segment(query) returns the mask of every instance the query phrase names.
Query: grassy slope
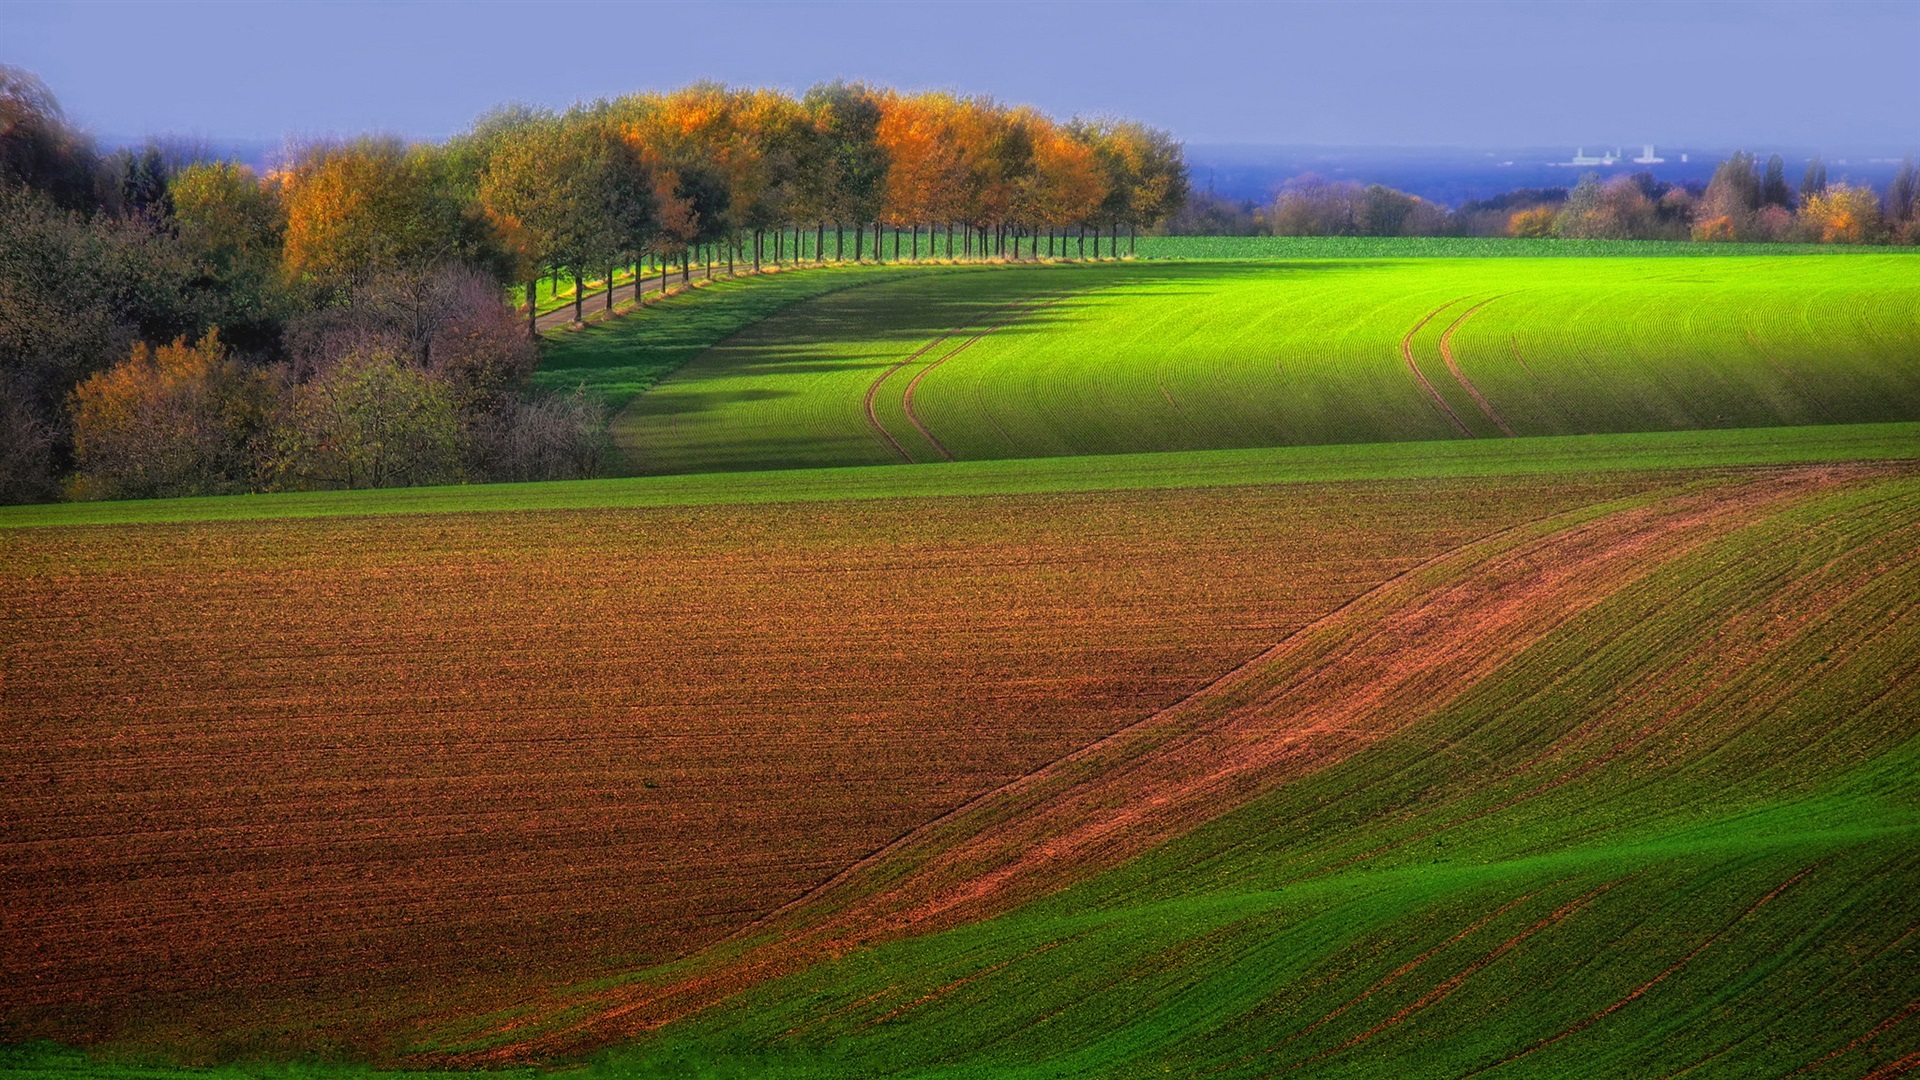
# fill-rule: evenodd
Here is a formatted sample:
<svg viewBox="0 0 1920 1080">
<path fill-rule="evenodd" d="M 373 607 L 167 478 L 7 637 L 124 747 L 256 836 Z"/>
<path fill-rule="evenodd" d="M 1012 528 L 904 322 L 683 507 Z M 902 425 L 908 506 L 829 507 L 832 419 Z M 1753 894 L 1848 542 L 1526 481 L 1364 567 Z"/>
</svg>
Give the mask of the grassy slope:
<svg viewBox="0 0 1920 1080">
<path fill-rule="evenodd" d="M 0 535 L 11 528 L 346 516 L 824 501 L 929 496 L 1210 487 L 1268 483 L 1771 465 L 1831 461 L 1894 460 L 1920 457 L 1920 422 L 1470 441 L 1318 446 L 779 471 L 660 476 L 583 481 L 272 494 L 0 507 Z"/>
<path fill-rule="evenodd" d="M 606 1072 L 665 1076 L 691 1063 L 714 1075 L 1080 1076 L 1467 1076 L 1503 1063 L 1493 1076 L 1664 1075 L 1707 1061 L 1703 1075 L 1858 1076 L 1920 1048 L 1911 1002 L 1920 999 L 1920 806 L 1909 779 L 1917 764 L 1920 564 L 1913 559 L 1920 482 L 1882 482 L 1800 506 L 1676 562 L 1575 620 L 1431 719 L 1340 765 L 1292 784 L 1096 880 L 989 922 L 863 952 L 786 979 L 607 1061 Z"/>
<path fill-rule="evenodd" d="M 1920 262 L 1897 254 L 1843 258 L 1593 259 L 1435 259 L 972 269 L 930 280 L 916 276 L 828 296 L 748 327 L 668 377 L 622 414 L 617 437 L 636 471 L 666 473 L 862 464 L 941 457 L 904 409 L 909 387 L 920 424 L 960 460 L 1260 446 L 1445 439 L 1460 433 L 1407 369 L 1405 338 L 1424 378 L 1476 437 L 1500 432 L 1443 362 L 1440 338 L 1464 315 L 1450 342 L 1462 373 L 1516 433 L 1534 435 L 1870 422 L 1920 419 Z M 871 391 L 874 416 L 900 448 L 876 431 L 864 405 Z"/>
<path fill-rule="evenodd" d="M 583 385 L 604 398 L 616 410 L 664 376 L 717 342 L 793 304 L 856 285 L 885 281 L 906 271 L 871 267 L 829 267 L 699 282 L 698 287 L 608 323 L 560 333 L 549 340 L 535 383 L 562 392 Z"/>
</svg>

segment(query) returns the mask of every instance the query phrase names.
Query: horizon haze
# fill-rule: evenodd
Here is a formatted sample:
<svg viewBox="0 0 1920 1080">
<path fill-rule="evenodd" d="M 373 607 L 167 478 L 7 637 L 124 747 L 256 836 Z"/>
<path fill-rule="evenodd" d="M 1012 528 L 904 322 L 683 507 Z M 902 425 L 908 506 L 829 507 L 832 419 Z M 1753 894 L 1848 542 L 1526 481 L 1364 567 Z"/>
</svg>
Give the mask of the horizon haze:
<svg viewBox="0 0 1920 1080">
<path fill-rule="evenodd" d="M 549 3 L 530 21 L 526 8 L 497 2 L 255 5 L 4 0 L 0 5 L 0 61 L 30 69 L 49 85 L 74 121 L 110 144 L 157 135 L 193 136 L 221 146 L 374 131 L 416 139 L 443 139 L 507 102 L 561 109 L 578 102 L 706 80 L 798 90 L 835 79 L 989 95 L 1061 116 L 1118 113 L 1141 118 L 1194 145 L 1432 149 L 1638 144 L 1803 147 L 1828 155 L 1903 154 L 1920 142 L 1920 111 L 1899 106 L 1920 97 L 1920 5 L 1863 2 L 1271 5 L 1245 3 L 987 4 Z M 719 28 L 729 48 L 659 50 L 658 41 L 698 42 Z M 156 52 L 205 60 L 170 66 L 156 85 L 151 61 Z"/>
</svg>

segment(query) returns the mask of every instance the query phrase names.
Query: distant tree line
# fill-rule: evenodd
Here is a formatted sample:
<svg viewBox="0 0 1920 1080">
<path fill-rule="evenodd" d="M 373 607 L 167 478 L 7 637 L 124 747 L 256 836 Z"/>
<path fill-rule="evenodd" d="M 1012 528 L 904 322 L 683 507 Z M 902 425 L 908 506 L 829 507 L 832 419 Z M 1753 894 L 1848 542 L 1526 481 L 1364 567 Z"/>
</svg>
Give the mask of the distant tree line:
<svg viewBox="0 0 1920 1080">
<path fill-rule="evenodd" d="M 910 95 L 863 85 L 821 85 L 801 97 L 705 84 L 551 112 L 506 108 L 440 145 L 370 137 L 295 145 L 267 175 L 188 147 L 161 145 L 104 153 L 66 121 L 48 89 L 27 72 L 0 66 L 0 501 L 138 496 L 588 476 L 605 468 L 609 447 L 602 407 L 584 394 L 537 395 L 528 382 L 539 355 L 526 327 L 563 280 L 572 282 L 577 319 L 586 278 L 661 273 L 689 282 L 695 265 L 751 268 L 795 262 L 1120 257 L 1123 244 L 1180 209 L 1188 191 L 1182 150 L 1167 134 L 1124 119 L 1058 122 L 1029 109 L 938 93 Z"/>
<path fill-rule="evenodd" d="M 1751 241 L 1910 245 L 1920 243 L 1920 175 L 1909 158 L 1883 192 L 1864 185 L 1829 181 L 1825 165 L 1817 158 L 1807 164 L 1797 188 L 1788 181 L 1784 160 L 1776 154 L 1763 165 L 1743 151 L 1722 162 L 1706 185 L 1675 185 L 1645 172 L 1604 180 L 1590 172 L 1571 188 L 1520 189 L 1451 209 L 1385 186 L 1301 176 L 1284 184 L 1270 204 L 1229 200 L 1198 192 L 1167 222 L 1166 232 L 1181 235 L 1382 236 L 1507 236 L 1531 238 Z"/>
</svg>

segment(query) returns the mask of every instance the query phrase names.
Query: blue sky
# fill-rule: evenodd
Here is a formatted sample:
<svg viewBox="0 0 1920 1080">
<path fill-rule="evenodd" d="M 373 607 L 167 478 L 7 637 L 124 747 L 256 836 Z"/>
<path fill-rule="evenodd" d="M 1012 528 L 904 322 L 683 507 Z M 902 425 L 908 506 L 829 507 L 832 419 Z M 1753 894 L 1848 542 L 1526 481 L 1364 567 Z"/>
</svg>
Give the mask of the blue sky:
<svg viewBox="0 0 1920 1080">
<path fill-rule="evenodd" d="M 797 89 L 836 77 L 992 95 L 1062 115 L 1113 112 L 1160 124 L 1188 142 L 1410 146 L 1491 146 L 1630 143 L 1753 144 L 1902 151 L 1920 147 L 1920 2 L 1768 3 L 1214 3 L 595 3 L 531 0 L 506 3 L 0 2 L 0 59 L 40 74 L 77 122 L 108 138 L 171 132 L 229 140 L 381 130 L 416 137 L 445 137 L 494 104 L 515 100 L 548 106 L 705 79 Z"/>
</svg>

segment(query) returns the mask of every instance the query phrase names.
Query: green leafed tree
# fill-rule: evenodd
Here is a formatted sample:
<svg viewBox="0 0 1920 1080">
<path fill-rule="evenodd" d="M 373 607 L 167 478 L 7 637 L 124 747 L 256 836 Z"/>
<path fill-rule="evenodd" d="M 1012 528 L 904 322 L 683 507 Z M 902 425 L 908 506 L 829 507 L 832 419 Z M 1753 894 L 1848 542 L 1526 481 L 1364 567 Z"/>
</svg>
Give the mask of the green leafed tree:
<svg viewBox="0 0 1920 1080">
<path fill-rule="evenodd" d="M 651 241 L 655 224 L 653 191 L 648 174 L 633 150 L 611 125 L 598 117 L 576 116 L 564 118 L 540 117 L 499 141 L 479 179 L 478 196 L 482 207 L 516 257 L 518 270 L 533 297 L 535 277 L 567 270 L 579 277 L 604 269 L 641 250 Z"/>
<path fill-rule="evenodd" d="M 298 387 L 275 434 L 272 464 L 279 487 L 304 490 L 394 487 L 457 482 L 462 479 L 462 427 L 453 392 L 444 380 L 406 362 L 396 354 L 376 350 L 346 357 L 334 367 Z"/>
</svg>

